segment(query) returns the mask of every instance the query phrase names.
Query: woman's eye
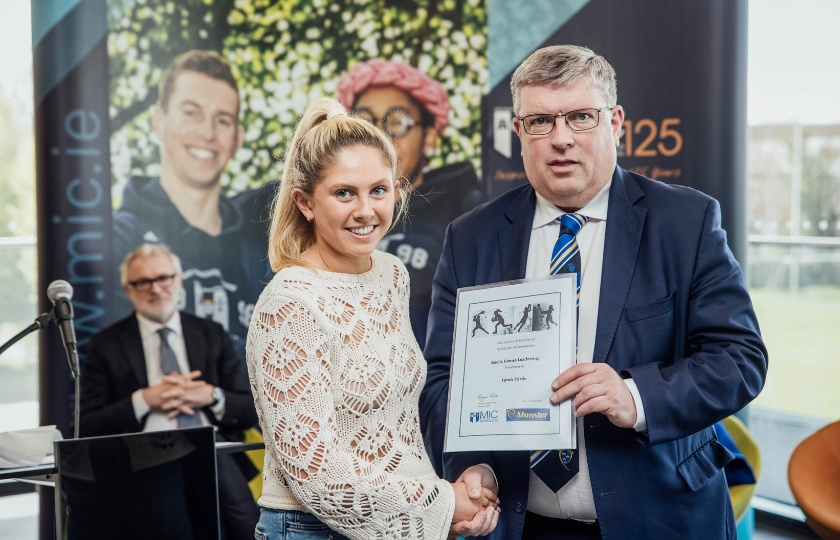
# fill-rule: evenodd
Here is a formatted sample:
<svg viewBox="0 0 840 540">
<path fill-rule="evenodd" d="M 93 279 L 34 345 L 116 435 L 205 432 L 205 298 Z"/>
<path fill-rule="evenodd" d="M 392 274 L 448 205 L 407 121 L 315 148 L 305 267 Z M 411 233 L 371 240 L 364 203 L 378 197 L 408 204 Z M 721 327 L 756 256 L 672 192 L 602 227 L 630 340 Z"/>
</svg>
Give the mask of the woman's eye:
<svg viewBox="0 0 840 540">
<path fill-rule="evenodd" d="M 336 196 L 339 198 L 348 198 L 351 194 L 349 190 L 346 189 L 336 190 Z"/>
<path fill-rule="evenodd" d="M 387 187 L 381 186 L 380 186 L 375 188 L 372 191 L 373 195 L 377 196 L 381 196 L 385 195 L 388 191 Z"/>
</svg>

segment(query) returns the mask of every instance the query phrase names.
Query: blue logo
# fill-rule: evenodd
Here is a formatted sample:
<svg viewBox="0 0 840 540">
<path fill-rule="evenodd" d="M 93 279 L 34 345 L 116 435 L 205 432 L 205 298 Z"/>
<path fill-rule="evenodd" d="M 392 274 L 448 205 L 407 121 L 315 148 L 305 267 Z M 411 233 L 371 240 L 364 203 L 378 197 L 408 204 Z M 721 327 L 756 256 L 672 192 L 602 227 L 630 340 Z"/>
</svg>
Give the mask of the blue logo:
<svg viewBox="0 0 840 540">
<path fill-rule="evenodd" d="M 546 408 L 522 408 L 520 409 L 506 409 L 506 417 L 507 421 L 550 421 L 550 409 Z"/>
<path fill-rule="evenodd" d="M 498 411 L 494 410 L 488 411 L 470 412 L 470 423 L 485 422 L 498 422 Z"/>
</svg>

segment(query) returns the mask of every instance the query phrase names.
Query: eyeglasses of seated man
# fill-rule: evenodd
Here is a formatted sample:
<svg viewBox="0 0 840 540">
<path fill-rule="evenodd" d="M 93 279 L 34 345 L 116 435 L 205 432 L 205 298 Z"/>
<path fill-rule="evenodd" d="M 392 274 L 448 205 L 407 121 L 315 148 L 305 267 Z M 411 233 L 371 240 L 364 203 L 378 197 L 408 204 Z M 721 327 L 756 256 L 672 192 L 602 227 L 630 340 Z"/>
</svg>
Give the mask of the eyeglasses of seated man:
<svg viewBox="0 0 840 540">
<path fill-rule="evenodd" d="M 128 282 L 133 288 L 139 292 L 149 292 L 152 288 L 153 284 L 157 284 L 161 287 L 167 289 L 173 285 L 176 274 L 165 274 L 149 279 L 145 278 Z"/>
<path fill-rule="evenodd" d="M 553 131 L 557 117 L 563 117 L 567 126 L 574 131 L 584 131 L 593 129 L 599 125 L 600 116 L 600 112 L 604 110 L 611 110 L 615 107 L 604 107 L 602 108 L 589 108 L 574 110 L 566 113 L 550 114 L 533 114 L 519 117 L 525 132 L 531 135 L 548 135 Z"/>
</svg>

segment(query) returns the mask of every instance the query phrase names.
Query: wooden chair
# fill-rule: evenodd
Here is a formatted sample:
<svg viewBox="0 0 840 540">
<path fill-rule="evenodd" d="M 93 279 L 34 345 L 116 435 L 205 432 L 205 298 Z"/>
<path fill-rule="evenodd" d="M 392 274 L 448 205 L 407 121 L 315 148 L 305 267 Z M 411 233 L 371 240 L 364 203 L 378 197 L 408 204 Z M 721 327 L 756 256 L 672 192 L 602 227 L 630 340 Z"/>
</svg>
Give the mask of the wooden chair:
<svg viewBox="0 0 840 540">
<path fill-rule="evenodd" d="M 788 481 L 795 500 L 806 517 L 806 522 L 812 530 L 825 540 L 840 539 L 840 420 L 822 428 L 806 438 L 796 447 L 790 459 L 788 469 Z"/>
</svg>

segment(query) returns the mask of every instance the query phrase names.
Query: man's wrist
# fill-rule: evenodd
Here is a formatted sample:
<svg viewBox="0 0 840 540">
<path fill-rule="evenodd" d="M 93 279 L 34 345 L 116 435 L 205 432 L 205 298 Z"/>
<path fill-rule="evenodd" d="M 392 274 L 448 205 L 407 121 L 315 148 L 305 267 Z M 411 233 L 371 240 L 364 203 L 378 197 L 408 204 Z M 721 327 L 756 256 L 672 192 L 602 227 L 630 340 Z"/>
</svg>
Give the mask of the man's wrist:
<svg viewBox="0 0 840 540">
<path fill-rule="evenodd" d="M 212 407 L 218 404 L 223 397 L 223 391 L 220 387 L 216 386 L 213 390 L 211 396 L 211 400 L 210 406 Z"/>
</svg>

